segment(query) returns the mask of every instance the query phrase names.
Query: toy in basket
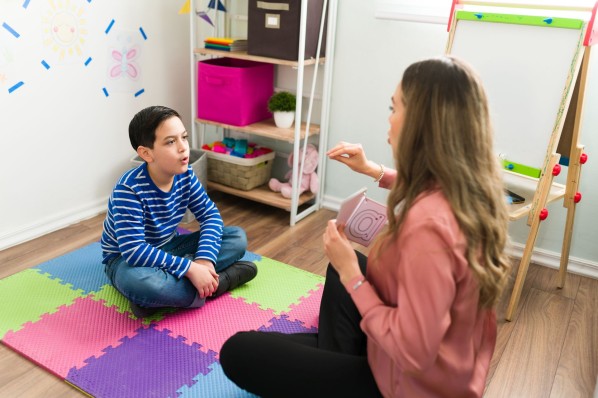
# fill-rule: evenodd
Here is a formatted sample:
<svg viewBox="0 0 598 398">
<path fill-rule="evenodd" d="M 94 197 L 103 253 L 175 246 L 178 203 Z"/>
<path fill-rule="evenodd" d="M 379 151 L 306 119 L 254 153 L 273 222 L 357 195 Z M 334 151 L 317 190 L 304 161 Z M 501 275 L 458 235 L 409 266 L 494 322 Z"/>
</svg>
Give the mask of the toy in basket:
<svg viewBox="0 0 598 398">
<path fill-rule="evenodd" d="M 269 148 L 261 147 L 254 143 L 250 143 L 244 139 L 238 139 L 226 138 L 223 140 L 201 146 L 206 152 L 208 159 L 208 180 L 242 190 L 250 190 L 266 183 L 270 177 L 275 153 Z"/>
</svg>

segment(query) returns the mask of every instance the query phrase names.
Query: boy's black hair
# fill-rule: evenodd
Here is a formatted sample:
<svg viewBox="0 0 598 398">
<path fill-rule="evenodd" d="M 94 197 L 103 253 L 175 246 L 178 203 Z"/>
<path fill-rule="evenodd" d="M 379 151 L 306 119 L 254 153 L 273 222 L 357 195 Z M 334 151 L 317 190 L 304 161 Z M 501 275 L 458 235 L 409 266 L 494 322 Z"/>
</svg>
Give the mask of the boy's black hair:
<svg viewBox="0 0 598 398">
<path fill-rule="evenodd" d="M 180 118 L 180 115 L 174 110 L 164 106 L 150 106 L 140 111 L 134 116 L 129 125 L 129 136 L 132 147 L 136 151 L 140 145 L 152 149 L 154 144 L 156 128 L 165 120 L 175 116 Z"/>
</svg>

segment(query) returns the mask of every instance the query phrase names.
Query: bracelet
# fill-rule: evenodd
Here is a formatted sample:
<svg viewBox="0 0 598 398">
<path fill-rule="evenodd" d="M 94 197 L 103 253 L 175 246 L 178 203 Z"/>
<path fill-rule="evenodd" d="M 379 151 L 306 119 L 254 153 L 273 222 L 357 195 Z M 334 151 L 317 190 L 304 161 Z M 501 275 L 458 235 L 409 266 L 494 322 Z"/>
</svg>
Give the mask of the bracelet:
<svg viewBox="0 0 598 398">
<path fill-rule="evenodd" d="M 363 279 L 362 279 L 355 283 L 355 285 L 353 285 L 352 289 L 355 291 L 356 290 L 365 282 L 365 278 Z"/>
<path fill-rule="evenodd" d="M 379 164 L 380 168 L 380 173 L 376 179 L 375 178 L 374 182 L 379 182 L 383 177 L 385 173 L 385 169 L 383 164 Z"/>
</svg>

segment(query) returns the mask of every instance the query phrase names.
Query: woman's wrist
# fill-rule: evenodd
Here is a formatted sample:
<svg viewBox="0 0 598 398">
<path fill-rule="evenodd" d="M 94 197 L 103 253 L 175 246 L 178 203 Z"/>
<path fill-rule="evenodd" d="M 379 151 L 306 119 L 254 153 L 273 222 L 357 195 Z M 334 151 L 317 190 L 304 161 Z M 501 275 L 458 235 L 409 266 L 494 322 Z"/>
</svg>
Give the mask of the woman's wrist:
<svg viewBox="0 0 598 398">
<path fill-rule="evenodd" d="M 379 176 L 380 172 L 381 169 L 379 164 L 373 161 L 369 160 L 367 164 L 367 167 L 363 174 L 364 174 L 374 179 L 375 179 Z"/>
<path fill-rule="evenodd" d="M 379 168 L 378 175 L 375 177 L 374 182 L 378 183 L 383 177 L 385 173 L 385 169 L 383 165 L 384 164 L 379 164 Z"/>
<path fill-rule="evenodd" d="M 360 273 L 354 276 L 343 283 L 343 284 L 348 292 L 351 293 L 359 289 L 366 281 L 366 280 L 365 276 Z M 341 282 L 343 282 L 342 279 Z"/>
</svg>

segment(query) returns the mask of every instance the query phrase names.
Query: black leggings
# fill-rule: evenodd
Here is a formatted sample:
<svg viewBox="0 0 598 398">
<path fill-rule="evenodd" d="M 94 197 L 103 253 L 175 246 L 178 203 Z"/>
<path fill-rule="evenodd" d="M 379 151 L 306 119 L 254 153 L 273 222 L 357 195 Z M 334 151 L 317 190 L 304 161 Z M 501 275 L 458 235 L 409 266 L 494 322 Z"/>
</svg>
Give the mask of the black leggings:
<svg viewBox="0 0 598 398">
<path fill-rule="evenodd" d="M 320 309 L 318 334 L 286 334 L 271 332 L 239 332 L 226 341 L 220 352 L 220 361 L 226 375 L 241 388 L 263 397 L 381 397 L 367 361 L 366 344 L 366 337 L 359 326 L 361 317 L 351 298 L 341 283 L 337 272 L 329 264 Z M 360 267 L 364 275 L 367 261 L 365 256 L 357 252 Z"/>
</svg>

